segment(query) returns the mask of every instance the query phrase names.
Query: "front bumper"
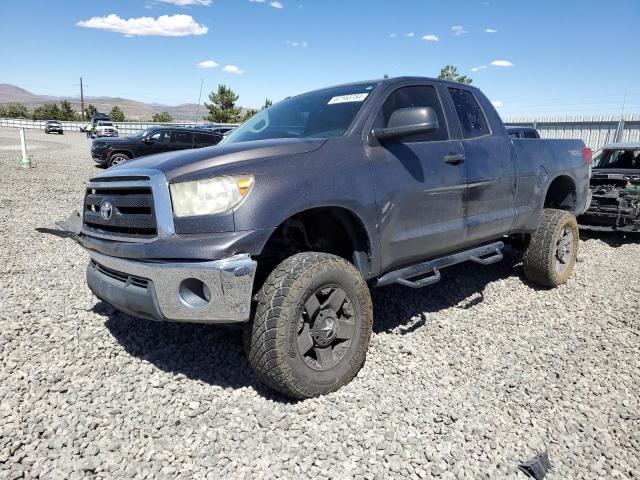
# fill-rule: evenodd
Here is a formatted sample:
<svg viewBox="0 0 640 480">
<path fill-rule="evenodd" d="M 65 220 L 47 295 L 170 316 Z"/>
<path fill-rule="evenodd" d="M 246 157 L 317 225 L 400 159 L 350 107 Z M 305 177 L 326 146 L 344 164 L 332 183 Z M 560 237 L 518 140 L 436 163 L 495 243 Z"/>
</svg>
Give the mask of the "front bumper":
<svg viewBox="0 0 640 480">
<path fill-rule="evenodd" d="M 104 255 L 90 250 L 91 260 L 87 268 L 87 283 L 96 296 L 126 313 L 143 318 L 166 321 L 204 323 L 241 323 L 249 320 L 253 282 L 257 264 L 247 253 L 215 261 L 173 263 L 169 262 L 134 261 Z"/>
</svg>

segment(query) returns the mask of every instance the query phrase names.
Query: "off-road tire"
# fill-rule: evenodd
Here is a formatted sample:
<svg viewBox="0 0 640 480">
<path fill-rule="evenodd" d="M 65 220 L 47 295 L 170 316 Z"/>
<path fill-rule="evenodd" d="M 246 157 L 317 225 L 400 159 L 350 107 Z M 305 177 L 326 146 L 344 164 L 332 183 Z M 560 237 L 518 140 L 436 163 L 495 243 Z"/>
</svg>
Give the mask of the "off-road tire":
<svg viewBox="0 0 640 480">
<path fill-rule="evenodd" d="M 566 282 L 571 275 L 575 266 L 578 249 L 579 231 L 576 219 L 572 212 L 555 209 L 544 209 L 540 225 L 532 235 L 523 256 L 524 274 L 530 281 L 545 287 L 555 287 Z M 559 270 L 557 257 L 559 244 L 566 229 L 570 229 L 572 235 L 569 259 L 564 266 L 564 270 Z"/>
<path fill-rule="evenodd" d="M 110 168 L 115 165 L 121 164 L 126 162 L 130 160 L 130 158 L 128 155 L 121 153 L 117 153 L 112 155 L 109 159 L 107 163 L 107 167 Z"/>
<path fill-rule="evenodd" d="M 371 296 L 367 285 L 361 274 L 352 264 L 337 256 L 323 253 L 307 252 L 291 256 L 278 265 L 267 278 L 257 296 L 257 302 L 253 322 L 247 325 L 244 331 L 244 343 L 249 362 L 256 376 L 268 386 L 288 396 L 300 399 L 314 397 L 334 391 L 352 380 L 364 363 L 371 335 L 373 318 Z M 326 286 L 341 289 L 346 296 L 341 305 L 348 305 L 354 324 L 352 338 L 346 347 L 341 347 L 342 354 L 338 363 L 324 371 L 318 370 L 320 363 L 314 368 L 309 364 L 312 360 L 300 353 L 298 339 L 309 316 L 304 303 L 315 293 L 326 291 Z M 323 309 L 319 308 L 316 312 L 316 320 Z M 309 351 L 315 350 L 317 343 L 313 344 Z"/>
</svg>

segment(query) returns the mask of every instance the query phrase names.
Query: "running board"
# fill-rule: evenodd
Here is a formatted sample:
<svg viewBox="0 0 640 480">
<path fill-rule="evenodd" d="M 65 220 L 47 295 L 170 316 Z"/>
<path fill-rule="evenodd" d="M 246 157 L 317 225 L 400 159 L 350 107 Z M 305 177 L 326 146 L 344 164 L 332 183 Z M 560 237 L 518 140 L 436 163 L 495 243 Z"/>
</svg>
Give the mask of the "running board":
<svg viewBox="0 0 640 480">
<path fill-rule="evenodd" d="M 471 261 L 484 265 L 489 265 L 497 262 L 503 259 L 502 249 L 505 247 L 503 241 L 490 244 L 444 257 L 390 272 L 377 279 L 374 286 L 383 286 L 396 283 L 413 288 L 419 288 L 437 283 L 441 278 L 440 269 L 467 261 Z M 425 275 L 429 276 L 416 280 L 409 279 Z"/>
</svg>

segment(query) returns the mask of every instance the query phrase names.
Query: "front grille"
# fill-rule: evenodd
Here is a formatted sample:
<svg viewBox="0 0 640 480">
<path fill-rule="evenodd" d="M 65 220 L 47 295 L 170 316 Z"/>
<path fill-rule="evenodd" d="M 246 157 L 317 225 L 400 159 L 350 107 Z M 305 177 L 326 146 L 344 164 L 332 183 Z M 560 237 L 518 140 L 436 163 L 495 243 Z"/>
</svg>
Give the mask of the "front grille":
<svg viewBox="0 0 640 480">
<path fill-rule="evenodd" d="M 104 275 L 109 277 L 124 284 L 127 284 L 146 289 L 148 286 L 149 280 L 144 278 L 131 275 L 111 269 L 91 260 L 91 265 Z"/>
<path fill-rule="evenodd" d="M 89 187 L 86 192 L 84 204 L 83 225 L 83 230 L 87 233 L 109 238 L 142 240 L 151 239 L 157 236 L 157 228 L 152 189 L 148 187 L 125 187 L 99 188 Z"/>
</svg>

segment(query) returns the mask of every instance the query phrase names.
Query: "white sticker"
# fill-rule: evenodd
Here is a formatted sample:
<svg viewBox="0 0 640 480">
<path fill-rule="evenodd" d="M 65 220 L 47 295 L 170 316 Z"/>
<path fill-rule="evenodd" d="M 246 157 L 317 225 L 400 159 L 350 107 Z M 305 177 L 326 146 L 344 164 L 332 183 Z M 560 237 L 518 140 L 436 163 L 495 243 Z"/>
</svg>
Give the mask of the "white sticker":
<svg viewBox="0 0 640 480">
<path fill-rule="evenodd" d="M 353 94 L 338 96 L 331 98 L 328 103 L 329 105 L 334 104 L 354 102 L 361 102 L 365 100 L 370 93 L 360 93 L 358 94 Z"/>
</svg>

